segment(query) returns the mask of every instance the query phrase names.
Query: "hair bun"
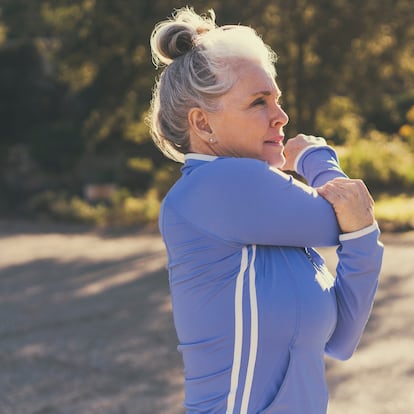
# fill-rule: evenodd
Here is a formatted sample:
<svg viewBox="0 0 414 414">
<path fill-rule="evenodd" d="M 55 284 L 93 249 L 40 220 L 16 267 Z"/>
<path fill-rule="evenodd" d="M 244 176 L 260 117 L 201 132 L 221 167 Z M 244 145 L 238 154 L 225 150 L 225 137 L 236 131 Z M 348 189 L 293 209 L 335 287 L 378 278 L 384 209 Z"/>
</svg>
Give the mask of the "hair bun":
<svg viewBox="0 0 414 414">
<path fill-rule="evenodd" d="M 151 36 L 151 46 L 154 64 L 157 66 L 160 64 L 168 65 L 175 59 L 191 51 L 197 41 L 198 36 L 210 30 L 215 28 L 215 16 L 212 10 L 209 11 L 210 17 L 197 15 L 192 8 L 185 7 L 176 11 L 172 19 L 161 22 L 156 25 Z"/>
<path fill-rule="evenodd" d="M 194 37 L 198 34 L 191 26 L 180 23 L 181 24 L 172 24 L 168 27 L 165 27 L 164 33 L 161 34 L 158 44 L 161 61 L 166 64 L 170 63 L 174 59 L 187 53 L 193 48 Z"/>
</svg>

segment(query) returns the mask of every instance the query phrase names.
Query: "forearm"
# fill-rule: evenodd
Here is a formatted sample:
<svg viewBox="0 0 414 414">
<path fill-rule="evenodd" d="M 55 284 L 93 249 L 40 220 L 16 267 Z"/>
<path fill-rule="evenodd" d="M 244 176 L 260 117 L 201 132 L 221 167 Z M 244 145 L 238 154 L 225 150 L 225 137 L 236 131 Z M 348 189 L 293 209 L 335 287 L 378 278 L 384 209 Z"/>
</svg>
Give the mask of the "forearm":
<svg viewBox="0 0 414 414">
<path fill-rule="evenodd" d="M 338 359 L 347 359 L 351 357 L 358 344 L 363 331 L 370 314 L 377 288 L 383 253 L 383 245 L 378 241 L 379 233 L 378 228 L 366 234 L 370 227 L 354 234 L 345 234 L 340 237 L 341 244 L 337 251 L 339 261 L 337 268 L 337 274 L 334 287 L 337 301 L 337 322 L 336 327 L 326 347 L 327 354 Z M 360 237 L 352 238 L 359 235 Z"/>
<path fill-rule="evenodd" d="M 347 177 L 340 167 L 338 158 L 336 152 L 332 147 L 325 145 L 322 146 L 318 145 L 313 146 L 309 146 L 297 155 L 294 165 L 295 171 L 306 179 L 309 186 L 316 188 L 323 185 L 334 178 L 341 177 Z"/>
</svg>

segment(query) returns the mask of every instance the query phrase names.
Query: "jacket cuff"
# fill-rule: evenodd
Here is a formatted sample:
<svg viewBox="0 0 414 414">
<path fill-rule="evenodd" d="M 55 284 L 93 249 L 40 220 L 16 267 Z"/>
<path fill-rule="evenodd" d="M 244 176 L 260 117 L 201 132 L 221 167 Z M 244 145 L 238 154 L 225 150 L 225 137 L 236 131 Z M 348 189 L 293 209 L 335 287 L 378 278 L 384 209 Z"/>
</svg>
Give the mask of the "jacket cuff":
<svg viewBox="0 0 414 414">
<path fill-rule="evenodd" d="M 362 237 L 375 231 L 379 230 L 378 224 L 376 221 L 371 225 L 369 226 L 354 232 L 340 234 L 339 237 L 339 241 L 345 241 L 354 239 Z"/>
</svg>

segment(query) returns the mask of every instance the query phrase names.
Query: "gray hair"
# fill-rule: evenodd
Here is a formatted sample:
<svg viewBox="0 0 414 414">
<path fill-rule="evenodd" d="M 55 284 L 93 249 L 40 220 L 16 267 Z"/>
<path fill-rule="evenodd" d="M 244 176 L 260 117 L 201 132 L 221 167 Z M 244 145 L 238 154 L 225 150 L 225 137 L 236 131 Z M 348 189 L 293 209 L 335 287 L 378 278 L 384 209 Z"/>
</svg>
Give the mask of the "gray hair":
<svg viewBox="0 0 414 414">
<path fill-rule="evenodd" d="M 263 41 L 252 28 L 239 25 L 218 27 L 215 23 L 215 13 L 211 9 L 207 15 L 197 15 L 192 8 L 185 7 L 176 11 L 170 19 L 158 23 L 153 30 L 150 43 L 155 67 L 166 66 L 155 84 L 148 120 L 154 142 L 167 157 L 182 162 L 184 154 L 190 151 L 188 114 L 190 109 L 196 107 L 212 112 L 219 110 L 218 98 L 228 92 L 237 79 L 234 65 L 241 60 L 258 61 L 274 78 L 276 74 L 275 70 L 276 54 Z"/>
</svg>

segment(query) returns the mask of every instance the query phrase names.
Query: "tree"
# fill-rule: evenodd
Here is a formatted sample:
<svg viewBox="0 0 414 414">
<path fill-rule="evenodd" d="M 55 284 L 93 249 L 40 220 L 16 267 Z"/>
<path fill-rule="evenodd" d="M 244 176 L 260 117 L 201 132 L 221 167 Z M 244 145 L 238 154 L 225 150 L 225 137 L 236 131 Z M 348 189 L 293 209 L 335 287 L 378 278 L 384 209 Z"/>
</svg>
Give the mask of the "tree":
<svg viewBox="0 0 414 414">
<path fill-rule="evenodd" d="M 409 1 L 384 1 L 379 8 L 377 2 L 369 0 L 358 2 L 351 0 L 321 0 L 317 2 L 308 0 L 294 0 L 287 2 L 280 1 L 269 4 L 265 10 L 263 20 L 265 38 L 279 53 L 278 71 L 280 75 L 280 82 L 285 93 L 287 110 L 295 122 L 294 130 L 313 132 L 315 128 L 315 120 L 319 108 L 325 104 L 332 95 L 345 95 L 357 101 L 364 112 L 372 109 L 372 100 L 377 103 L 379 95 L 396 94 L 395 87 L 401 91 L 403 87 L 412 87 L 412 82 L 407 75 L 398 69 L 397 61 L 411 48 L 413 33 L 413 14 L 410 9 Z"/>
<path fill-rule="evenodd" d="M 153 186 L 167 188 L 166 182 L 176 177 L 177 167 L 165 160 L 151 142 L 148 129 L 144 122 L 157 72 L 150 61 L 149 37 L 155 23 L 171 15 L 172 7 L 181 8 L 188 3 L 180 0 L 172 5 L 166 0 L 32 0 L 3 0 L 0 5 L 0 115 L 2 130 L 0 162 L 15 143 L 23 143 L 43 171 L 75 190 L 88 180 L 112 180 L 137 192 L 144 192 Z M 317 125 L 336 125 L 332 138 L 339 143 L 345 142 L 348 134 L 374 128 L 395 133 L 405 121 L 405 115 L 414 103 L 414 59 L 412 52 L 414 29 L 411 0 L 384 0 L 379 8 L 375 0 L 330 0 L 248 0 L 241 8 L 238 1 L 196 0 L 191 3 L 200 14 L 212 7 L 216 12 L 218 25 L 239 23 L 253 26 L 279 55 L 277 80 L 283 92 L 283 104 L 290 117 L 287 134 L 292 135 L 297 132 L 318 133 Z M 339 119 L 342 110 L 349 115 Z"/>
</svg>

